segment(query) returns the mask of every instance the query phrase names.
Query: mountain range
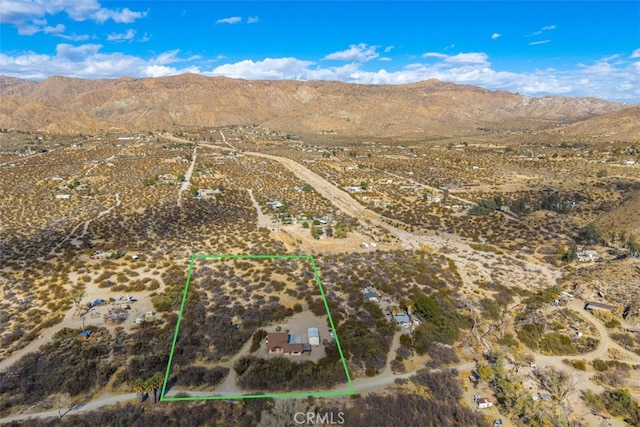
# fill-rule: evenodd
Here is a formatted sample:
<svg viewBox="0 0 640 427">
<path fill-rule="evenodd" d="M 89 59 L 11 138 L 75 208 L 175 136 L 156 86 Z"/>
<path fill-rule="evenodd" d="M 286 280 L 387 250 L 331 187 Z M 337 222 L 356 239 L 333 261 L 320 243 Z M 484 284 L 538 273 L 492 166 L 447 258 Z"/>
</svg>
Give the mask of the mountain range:
<svg viewBox="0 0 640 427">
<path fill-rule="evenodd" d="M 177 76 L 139 79 L 130 78 L 87 80 L 55 76 L 38 82 L 0 76 L 0 128 L 68 134 L 90 133 L 115 127 L 129 132 L 190 127 L 211 127 L 227 125 L 257 123 L 269 129 L 298 133 L 328 133 L 390 137 L 399 136 L 453 136 L 476 128 L 507 129 L 543 129 L 565 124 L 564 131 L 579 134 L 622 132 L 626 135 L 640 135 L 640 107 L 593 98 L 547 97 L 530 97 L 503 91 L 492 91 L 477 87 L 430 80 L 404 85 L 362 85 L 331 81 L 252 81 L 187 74 Z"/>
</svg>

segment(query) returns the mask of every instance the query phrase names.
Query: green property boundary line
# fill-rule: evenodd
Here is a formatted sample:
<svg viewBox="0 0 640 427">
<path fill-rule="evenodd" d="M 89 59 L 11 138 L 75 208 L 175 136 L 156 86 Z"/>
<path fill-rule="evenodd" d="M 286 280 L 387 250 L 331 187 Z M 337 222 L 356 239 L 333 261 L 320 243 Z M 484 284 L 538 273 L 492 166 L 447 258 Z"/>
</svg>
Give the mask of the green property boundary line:
<svg viewBox="0 0 640 427">
<path fill-rule="evenodd" d="M 313 256 L 309 255 L 278 255 L 258 254 L 254 255 L 246 254 L 235 255 L 231 254 L 194 254 L 191 258 L 173 339 L 166 371 L 163 383 L 160 401 L 191 401 L 259 398 L 282 398 L 305 397 L 321 397 L 351 395 L 356 394 L 353 384 L 334 323 L 332 318 L 324 291 Z M 233 395 L 192 396 L 182 397 L 166 397 L 166 389 L 178 336 L 192 273 L 195 262 L 200 259 L 291 259 L 308 260 L 311 265 L 329 321 L 340 356 L 349 387 L 348 391 L 301 392 L 295 393 L 276 393 Z"/>
</svg>

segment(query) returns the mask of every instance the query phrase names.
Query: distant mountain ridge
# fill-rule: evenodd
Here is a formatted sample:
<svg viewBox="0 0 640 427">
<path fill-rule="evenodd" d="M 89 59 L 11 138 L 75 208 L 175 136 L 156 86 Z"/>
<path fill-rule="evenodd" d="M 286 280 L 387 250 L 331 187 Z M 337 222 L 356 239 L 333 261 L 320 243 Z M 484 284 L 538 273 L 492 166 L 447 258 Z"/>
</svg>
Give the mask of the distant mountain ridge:
<svg viewBox="0 0 640 427">
<path fill-rule="evenodd" d="M 181 126 L 218 126 L 236 124 L 258 123 L 268 128 L 290 132 L 334 132 L 340 134 L 394 136 L 413 134 L 447 136 L 484 126 L 502 127 L 517 122 L 524 126 L 540 127 L 545 121 L 570 123 L 618 111 L 623 115 L 630 106 L 593 98 L 545 97 L 530 97 L 503 91 L 491 91 L 482 88 L 430 80 L 402 85 L 364 85 L 330 81 L 253 81 L 187 74 L 177 76 L 139 79 L 129 78 L 88 80 L 56 76 L 37 82 L 0 76 L 0 127 L 24 130 L 41 130 L 56 133 L 89 133 L 99 129 L 106 130 L 113 126 L 129 131 L 177 128 Z"/>
</svg>

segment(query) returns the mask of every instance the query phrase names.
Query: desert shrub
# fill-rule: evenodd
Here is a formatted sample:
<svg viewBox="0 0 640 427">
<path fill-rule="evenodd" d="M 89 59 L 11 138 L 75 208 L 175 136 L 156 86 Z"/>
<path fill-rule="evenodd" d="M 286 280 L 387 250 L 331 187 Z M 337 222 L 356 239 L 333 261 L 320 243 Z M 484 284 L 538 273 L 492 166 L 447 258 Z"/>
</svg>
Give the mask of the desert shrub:
<svg viewBox="0 0 640 427">
<path fill-rule="evenodd" d="M 510 347 L 517 347 L 519 344 L 517 340 L 515 338 L 511 333 L 505 333 L 504 336 L 499 339 L 498 338 L 498 343 L 505 346 Z"/>
<path fill-rule="evenodd" d="M 416 351 L 420 354 L 424 354 L 431 345 L 436 342 L 447 344 L 452 344 L 457 340 L 461 328 L 468 326 L 468 319 L 461 316 L 448 299 L 442 297 L 432 298 L 431 296 L 421 295 L 415 299 L 415 312 L 423 317 L 426 320 L 418 326 L 414 331 L 413 338 L 413 345 Z"/>
<path fill-rule="evenodd" d="M 391 341 L 391 337 L 388 333 L 384 335 L 376 331 L 377 327 L 372 329 L 366 326 L 360 319 L 351 318 L 339 325 L 337 331 L 340 338 L 340 343 L 347 358 L 353 357 L 363 359 L 367 367 L 375 370 L 382 369 L 385 364 Z"/>
<path fill-rule="evenodd" d="M 431 372 L 424 370 L 418 372 L 415 376 L 411 377 L 411 381 L 417 384 L 422 385 L 427 387 L 433 397 L 440 400 L 457 401 L 462 398 L 462 390 L 460 386 L 459 378 L 457 370 L 452 369 L 435 372 Z"/>
<path fill-rule="evenodd" d="M 181 369 L 175 377 L 175 384 L 182 386 L 199 386 L 203 385 L 212 386 L 219 384 L 229 373 L 229 368 L 223 367 L 215 367 L 210 369 L 203 367 L 186 367 L 188 368 Z"/>
<path fill-rule="evenodd" d="M 483 199 L 476 205 L 469 209 L 468 213 L 471 215 L 477 215 L 475 216 L 483 215 L 487 215 L 497 210 L 498 206 L 494 199 Z"/>
<path fill-rule="evenodd" d="M 575 359 L 570 361 L 571 366 L 576 369 L 582 371 L 586 371 L 587 367 L 587 365 L 586 360 L 582 359 Z"/>
<path fill-rule="evenodd" d="M 77 339 L 80 330 L 64 328 L 54 336 L 54 341 L 47 344 L 38 353 L 29 353 L 12 366 L 9 371 L 0 373 L 0 393 L 3 397 L 2 407 L 6 409 L 18 405 L 30 404 L 39 401 L 52 394 L 61 393 L 68 393 L 73 396 L 90 392 L 95 387 L 103 387 L 116 370 L 116 366 L 108 361 L 108 357 L 110 349 L 110 335 L 106 329 L 98 328 L 93 330 L 92 338 L 88 341 L 82 342 Z"/>
<path fill-rule="evenodd" d="M 615 360 L 607 360 L 595 359 L 591 362 L 594 370 L 601 372 L 606 371 L 610 369 L 615 369 L 619 368 L 628 370 L 630 366 L 623 362 Z"/>
<path fill-rule="evenodd" d="M 540 339 L 541 339 L 544 332 L 544 326 L 539 324 L 534 323 L 530 323 L 522 326 L 517 332 L 518 339 L 525 345 L 535 351 L 538 348 Z"/>
<path fill-rule="evenodd" d="M 597 410 L 608 410 L 612 415 L 623 417 L 625 422 L 635 426 L 640 425 L 640 407 L 635 399 L 631 395 L 628 389 L 624 388 L 617 388 L 612 390 L 606 390 L 598 395 L 589 390 L 583 391 L 582 399 L 591 407 Z"/>
<path fill-rule="evenodd" d="M 396 349 L 396 353 L 404 359 L 408 359 L 412 354 L 411 349 L 404 346 L 400 346 Z"/>
<path fill-rule="evenodd" d="M 258 350 L 261 344 L 262 340 L 264 340 L 267 335 L 266 331 L 262 329 L 260 329 L 254 333 L 252 339 L 252 343 L 250 348 L 250 352 L 253 353 Z"/>
<path fill-rule="evenodd" d="M 624 385 L 628 374 L 628 369 L 618 368 L 614 369 L 596 373 L 593 378 L 596 383 L 602 384 L 613 387 L 619 387 Z"/>
<path fill-rule="evenodd" d="M 530 308 L 538 308 L 552 302 L 560 296 L 561 288 L 557 286 L 554 286 L 538 292 L 524 300 L 524 303 Z"/>
<path fill-rule="evenodd" d="M 319 387 L 329 387 L 339 383 L 346 382 L 346 377 L 340 359 L 324 358 L 315 363 L 305 361 L 298 363 L 283 357 L 277 357 L 266 359 L 251 357 L 239 359 L 234 367 L 239 376 L 238 383 L 244 388 L 250 390 L 261 390 L 278 391 L 307 389 L 313 389 Z"/>
<path fill-rule="evenodd" d="M 344 415 L 349 427 L 362 427 L 394 425 L 415 426 L 488 426 L 489 424 L 481 414 L 463 406 L 457 401 L 445 398 L 447 395 L 434 395 L 435 398 L 427 398 L 416 394 L 405 393 L 394 395 L 384 395 L 370 394 L 354 401 L 354 406 Z"/>
<path fill-rule="evenodd" d="M 488 318 L 495 321 L 501 318 L 502 314 L 502 310 L 504 306 L 491 299 L 487 298 L 483 298 L 480 302 L 483 310 L 484 315 Z"/>
<path fill-rule="evenodd" d="M 452 347 L 444 345 L 438 344 L 433 344 L 428 348 L 427 352 L 431 359 L 426 365 L 427 367 L 436 368 L 440 367 L 440 366 L 452 363 L 458 363 L 459 359 L 455 351 Z"/>
<path fill-rule="evenodd" d="M 176 286 L 171 287 L 167 288 L 161 293 L 155 296 L 151 297 L 152 302 L 156 311 L 159 312 L 163 312 L 176 311 L 180 308 L 182 300 L 184 288 L 184 283 L 182 287 Z M 189 293 L 188 296 L 193 295 L 193 293 Z"/>
<path fill-rule="evenodd" d="M 390 362 L 390 366 L 393 372 L 403 373 L 406 372 L 406 369 L 402 361 L 399 361 L 394 359 Z"/>
<path fill-rule="evenodd" d="M 544 353 L 554 355 L 558 355 L 575 354 L 577 351 L 576 347 L 568 336 L 563 334 L 552 332 L 553 333 L 548 333 L 543 336 L 539 343 L 540 350 Z"/>
</svg>

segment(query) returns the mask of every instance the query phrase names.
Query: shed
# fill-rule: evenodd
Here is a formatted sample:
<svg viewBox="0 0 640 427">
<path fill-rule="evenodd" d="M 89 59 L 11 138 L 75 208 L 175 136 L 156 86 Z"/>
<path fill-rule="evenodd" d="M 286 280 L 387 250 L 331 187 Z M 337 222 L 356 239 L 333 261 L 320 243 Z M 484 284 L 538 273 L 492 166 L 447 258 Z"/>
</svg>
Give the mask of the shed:
<svg viewBox="0 0 640 427">
<path fill-rule="evenodd" d="M 493 404 L 488 399 L 484 398 L 478 398 L 476 401 L 478 409 L 483 409 L 491 407 Z"/>
<path fill-rule="evenodd" d="M 379 296 L 376 292 L 370 291 L 365 291 L 365 293 L 364 294 L 366 299 L 373 302 L 378 302 L 379 300 Z"/>
<path fill-rule="evenodd" d="M 616 312 L 616 307 L 611 305 L 592 301 L 587 301 L 585 304 L 584 309 L 587 310 L 604 310 L 612 312 Z"/>
<path fill-rule="evenodd" d="M 410 320 L 409 316 L 405 314 L 401 314 L 403 315 L 395 315 L 394 318 L 398 325 L 404 326 L 409 324 Z"/>
<path fill-rule="evenodd" d="M 103 305 L 106 302 L 102 299 L 95 299 L 91 304 L 92 307 L 95 307 Z"/>
<path fill-rule="evenodd" d="M 311 328 L 308 328 L 308 336 L 309 344 L 312 345 L 318 346 L 320 343 L 319 332 L 318 328 L 313 327 L 309 327 Z"/>
<path fill-rule="evenodd" d="M 89 339 L 92 333 L 92 331 L 90 330 L 83 330 L 83 331 L 79 333 L 78 338 L 81 341 L 85 341 Z"/>
</svg>

